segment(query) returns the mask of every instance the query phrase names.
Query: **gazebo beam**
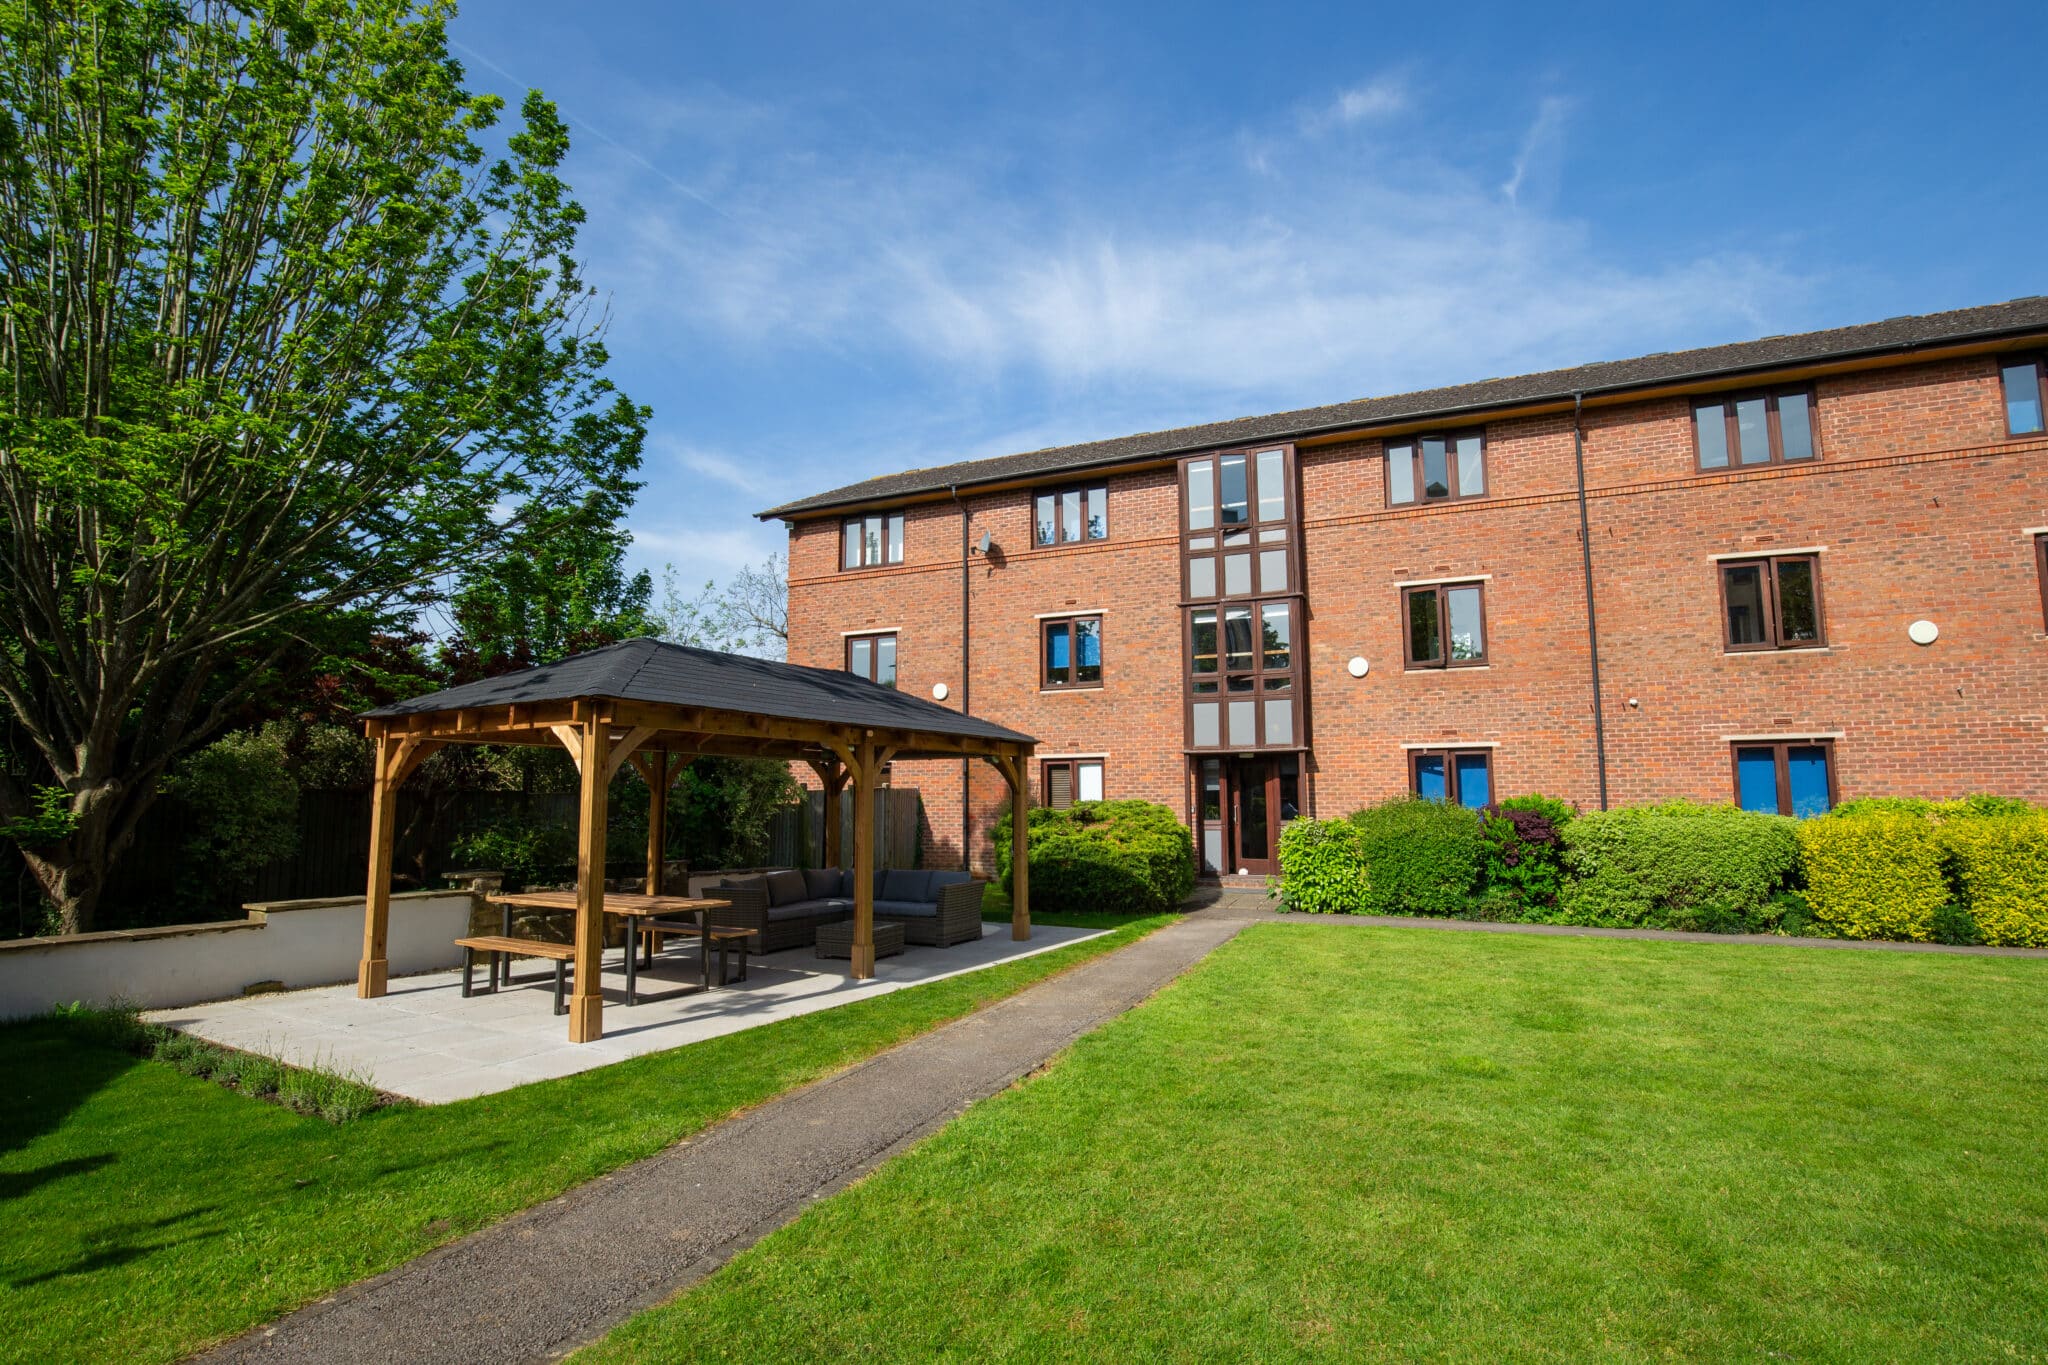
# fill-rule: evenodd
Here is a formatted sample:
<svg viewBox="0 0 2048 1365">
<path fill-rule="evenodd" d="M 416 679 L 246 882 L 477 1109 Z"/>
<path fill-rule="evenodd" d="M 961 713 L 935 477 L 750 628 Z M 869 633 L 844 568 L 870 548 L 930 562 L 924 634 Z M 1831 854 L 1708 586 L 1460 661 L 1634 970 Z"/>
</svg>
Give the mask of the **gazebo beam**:
<svg viewBox="0 0 2048 1365">
<path fill-rule="evenodd" d="M 852 764 L 854 803 L 855 851 L 853 864 L 855 908 L 850 973 L 854 979 L 867 979 L 874 975 L 873 915 L 874 887 L 874 789 L 879 767 L 876 750 L 871 741 L 862 740 Z"/>
</svg>

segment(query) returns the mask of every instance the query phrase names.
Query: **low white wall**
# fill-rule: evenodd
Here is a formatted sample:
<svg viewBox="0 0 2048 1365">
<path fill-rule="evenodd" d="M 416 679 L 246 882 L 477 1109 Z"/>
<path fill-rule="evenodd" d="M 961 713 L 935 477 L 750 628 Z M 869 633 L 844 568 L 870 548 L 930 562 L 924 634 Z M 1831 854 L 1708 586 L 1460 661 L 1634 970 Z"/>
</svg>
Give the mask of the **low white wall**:
<svg viewBox="0 0 2048 1365">
<path fill-rule="evenodd" d="M 253 983 L 280 980 L 287 988 L 331 984 L 355 980 L 362 948 L 364 900 L 355 897 L 256 904 L 244 920 L 0 942 L 0 1019 L 31 1015 L 75 1001 L 102 1005 L 117 1000 L 148 1008 L 176 1007 L 237 996 Z M 452 942 L 468 932 L 473 897 L 468 890 L 393 894 L 387 946 L 391 976 L 458 966 L 462 955 Z"/>
</svg>

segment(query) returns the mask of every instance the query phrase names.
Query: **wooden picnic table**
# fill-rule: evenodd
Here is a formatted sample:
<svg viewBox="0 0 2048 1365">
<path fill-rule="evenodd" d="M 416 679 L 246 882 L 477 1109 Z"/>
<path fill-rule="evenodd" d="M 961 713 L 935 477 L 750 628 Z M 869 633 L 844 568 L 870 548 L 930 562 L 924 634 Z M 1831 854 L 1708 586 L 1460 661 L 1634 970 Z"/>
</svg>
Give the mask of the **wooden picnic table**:
<svg viewBox="0 0 2048 1365">
<path fill-rule="evenodd" d="M 618 892 L 605 892 L 601 912 L 624 917 L 633 923 L 625 945 L 628 1003 L 637 1004 L 637 961 L 642 922 L 678 916 L 694 916 L 701 944 L 701 990 L 710 988 L 710 958 L 714 940 L 708 912 L 730 905 L 724 900 L 684 896 Z M 577 894 L 572 891 L 541 891 L 517 893 L 494 893 L 487 896 L 487 902 L 500 905 L 503 935 L 511 938 L 514 909 L 526 909 L 548 914 L 574 914 L 578 908 Z M 509 982 L 509 960 L 504 970 Z M 648 960 L 651 967 L 651 935 Z"/>
</svg>

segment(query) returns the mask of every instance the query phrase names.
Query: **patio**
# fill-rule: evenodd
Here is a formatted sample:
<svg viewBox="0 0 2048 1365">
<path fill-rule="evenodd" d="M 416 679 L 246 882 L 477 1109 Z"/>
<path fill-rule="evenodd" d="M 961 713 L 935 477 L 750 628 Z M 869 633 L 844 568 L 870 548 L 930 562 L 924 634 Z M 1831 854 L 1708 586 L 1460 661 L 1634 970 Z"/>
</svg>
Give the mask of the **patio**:
<svg viewBox="0 0 2048 1365">
<path fill-rule="evenodd" d="M 362 1000 L 348 984 L 152 1012 L 148 1018 L 224 1045 L 351 1074 L 389 1092 L 427 1103 L 444 1103 L 560 1077 L 1049 951 L 1099 935 L 1103 931 L 1038 925 L 1030 941 L 1014 940 L 1005 925 L 989 924 L 980 940 L 945 948 L 913 947 L 877 962 L 869 978 L 853 978 L 845 960 L 819 959 L 810 947 L 796 948 L 750 959 L 747 979 L 708 991 L 695 990 L 699 966 L 693 951 L 658 955 L 654 968 L 640 970 L 640 1004 L 626 1008 L 623 960 L 617 952 L 606 954 L 601 979 L 604 1000 L 615 1008 L 601 1041 L 570 1043 L 549 1007 L 552 974 L 546 961 L 520 961 L 511 989 L 463 998 L 460 970 L 393 979 L 381 1000 Z"/>
</svg>

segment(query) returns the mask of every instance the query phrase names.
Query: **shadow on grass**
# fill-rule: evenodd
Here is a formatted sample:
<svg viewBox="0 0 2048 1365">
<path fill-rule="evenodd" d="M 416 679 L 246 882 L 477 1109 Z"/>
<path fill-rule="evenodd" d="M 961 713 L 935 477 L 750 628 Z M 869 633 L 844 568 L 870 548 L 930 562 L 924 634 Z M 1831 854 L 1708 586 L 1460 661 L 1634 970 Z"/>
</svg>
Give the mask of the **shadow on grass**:
<svg viewBox="0 0 2048 1365">
<path fill-rule="evenodd" d="M 123 1265 L 150 1254 L 217 1235 L 226 1230 L 224 1226 L 201 1227 L 181 1236 L 151 1238 L 150 1234 L 217 1212 L 219 1205 L 208 1205 L 144 1222 L 113 1224 L 96 1236 L 102 1245 L 65 1263 L 37 1273 L 18 1277 L 11 1282 L 14 1288 L 23 1289 L 72 1276 L 84 1275 Z"/>
<path fill-rule="evenodd" d="M 16 1150 L 62 1127 L 73 1111 L 130 1068 L 143 1064 L 140 1059 L 107 1045 L 80 1046 L 81 1039 L 62 1020 L 38 1019 L 0 1025 L 0 1108 L 0 1153 Z"/>
<path fill-rule="evenodd" d="M 0 1203 L 16 1199 L 49 1182 L 92 1172 L 117 1160 L 115 1153 L 107 1152 L 67 1159 L 24 1171 L 0 1171 Z"/>
</svg>

